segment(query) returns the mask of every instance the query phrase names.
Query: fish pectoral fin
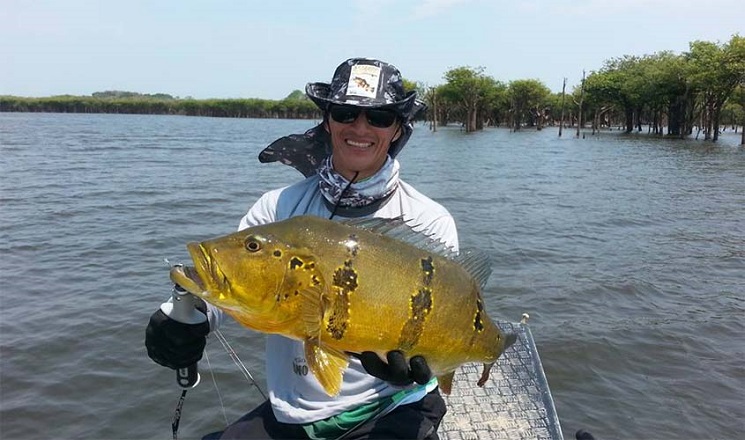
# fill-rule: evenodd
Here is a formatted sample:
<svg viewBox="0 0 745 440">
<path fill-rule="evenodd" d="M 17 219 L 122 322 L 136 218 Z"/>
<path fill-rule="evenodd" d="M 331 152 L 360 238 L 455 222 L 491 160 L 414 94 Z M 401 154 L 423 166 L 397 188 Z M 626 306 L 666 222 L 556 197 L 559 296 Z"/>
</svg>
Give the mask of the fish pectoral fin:
<svg viewBox="0 0 745 440">
<path fill-rule="evenodd" d="M 445 394 L 448 395 L 452 392 L 452 385 L 454 377 L 455 371 L 451 372 L 437 377 L 440 390 Z"/>
<path fill-rule="evenodd" d="M 301 294 L 304 298 L 301 308 L 301 318 L 303 322 L 304 330 L 304 334 L 311 338 L 320 339 L 321 327 L 328 300 L 322 287 L 323 283 L 319 285 L 306 288 L 302 290 Z"/>
<path fill-rule="evenodd" d="M 324 347 L 315 342 L 310 340 L 305 340 L 305 357 L 311 371 L 329 396 L 336 396 L 340 391 L 343 375 L 343 371 L 347 368 L 349 361 L 348 355 L 341 351 L 327 347 Z"/>
</svg>

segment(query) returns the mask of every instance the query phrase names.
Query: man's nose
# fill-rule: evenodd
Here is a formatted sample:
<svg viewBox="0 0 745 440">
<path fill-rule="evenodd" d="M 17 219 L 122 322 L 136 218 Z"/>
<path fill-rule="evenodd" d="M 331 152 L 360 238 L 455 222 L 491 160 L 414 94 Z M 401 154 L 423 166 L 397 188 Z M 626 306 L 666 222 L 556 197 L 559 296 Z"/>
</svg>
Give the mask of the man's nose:
<svg viewBox="0 0 745 440">
<path fill-rule="evenodd" d="M 356 119 L 351 124 L 357 128 L 365 128 L 369 127 L 369 123 L 367 122 L 367 118 L 366 113 L 363 109 L 359 114 Z"/>
</svg>

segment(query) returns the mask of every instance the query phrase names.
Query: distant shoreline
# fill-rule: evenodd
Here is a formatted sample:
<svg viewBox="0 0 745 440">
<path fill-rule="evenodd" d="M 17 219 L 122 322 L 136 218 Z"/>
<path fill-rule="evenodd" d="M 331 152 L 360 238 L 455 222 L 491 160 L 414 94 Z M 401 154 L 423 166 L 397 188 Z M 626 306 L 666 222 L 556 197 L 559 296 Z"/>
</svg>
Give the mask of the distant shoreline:
<svg viewBox="0 0 745 440">
<path fill-rule="evenodd" d="M 64 113 L 170 115 L 272 119 L 320 119 L 323 115 L 313 102 L 305 98 L 288 98 L 281 100 L 268 100 L 252 98 L 246 99 L 209 99 L 173 98 L 163 94 L 159 96 L 132 94 L 128 96 L 61 96 L 34 98 L 11 96 L 0 96 L 0 112 L 29 112 Z"/>
</svg>

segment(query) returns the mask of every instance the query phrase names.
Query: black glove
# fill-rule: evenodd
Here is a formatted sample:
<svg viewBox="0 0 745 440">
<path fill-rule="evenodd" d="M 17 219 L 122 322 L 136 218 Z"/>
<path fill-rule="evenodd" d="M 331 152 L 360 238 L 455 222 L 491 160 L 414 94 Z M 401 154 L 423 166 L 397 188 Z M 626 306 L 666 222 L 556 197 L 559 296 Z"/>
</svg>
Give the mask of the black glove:
<svg viewBox="0 0 745 440">
<path fill-rule="evenodd" d="M 206 343 L 206 336 L 210 330 L 208 321 L 198 324 L 185 324 L 174 320 L 165 315 L 159 308 L 150 318 L 146 331 L 145 344 L 149 357 L 155 362 L 163 366 L 175 369 L 188 367 L 201 359 Z"/>
<path fill-rule="evenodd" d="M 357 355 L 368 374 L 374 376 L 390 383 L 396 386 L 405 386 L 415 382 L 422 385 L 428 383 L 432 376 L 431 371 L 424 357 L 418 355 L 411 358 L 407 366 L 405 357 L 401 351 L 396 350 L 387 352 L 387 363 L 381 359 L 375 352 L 367 351 Z"/>
</svg>

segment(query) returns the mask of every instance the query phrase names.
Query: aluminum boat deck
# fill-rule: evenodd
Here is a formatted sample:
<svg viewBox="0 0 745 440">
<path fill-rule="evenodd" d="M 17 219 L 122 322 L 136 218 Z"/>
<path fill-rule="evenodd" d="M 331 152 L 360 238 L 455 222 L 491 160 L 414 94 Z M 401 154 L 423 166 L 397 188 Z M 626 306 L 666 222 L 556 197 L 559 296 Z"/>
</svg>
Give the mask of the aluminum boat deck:
<svg viewBox="0 0 745 440">
<path fill-rule="evenodd" d="M 476 385 L 484 365 L 474 363 L 461 366 L 454 376 L 452 394 L 444 397 L 449 410 L 438 431 L 440 437 L 447 440 L 504 439 L 514 440 L 521 439 L 564 440 L 554 404 L 536 347 L 528 325 L 522 323 L 498 322 L 499 327 L 506 332 L 514 332 L 519 336 L 513 346 L 506 350 L 492 369 L 490 378 L 482 389 Z"/>
</svg>

